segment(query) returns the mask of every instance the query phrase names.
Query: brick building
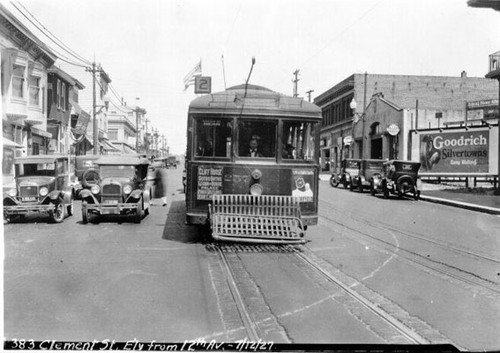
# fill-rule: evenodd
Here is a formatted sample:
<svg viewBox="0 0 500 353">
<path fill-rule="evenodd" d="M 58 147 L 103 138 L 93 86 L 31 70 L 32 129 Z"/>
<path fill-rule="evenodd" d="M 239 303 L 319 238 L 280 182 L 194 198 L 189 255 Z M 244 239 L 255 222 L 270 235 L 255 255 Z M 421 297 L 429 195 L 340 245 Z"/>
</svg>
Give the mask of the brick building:
<svg viewBox="0 0 500 353">
<path fill-rule="evenodd" d="M 314 103 L 322 109 L 323 117 L 320 140 L 322 169 L 327 170 L 329 161 L 333 166 L 338 166 L 340 161 L 345 158 L 389 158 L 408 159 L 410 155 L 408 132 L 412 129 L 434 128 L 466 120 L 466 102 L 471 101 L 496 98 L 498 94 L 498 83 L 484 78 L 468 77 L 463 71 L 459 77 L 368 74 L 353 74 L 315 98 Z M 399 130 L 396 135 L 391 135 L 386 129 L 391 125 L 395 125 Z M 353 99 L 357 102 L 357 111 L 353 112 L 350 106 Z"/>
</svg>

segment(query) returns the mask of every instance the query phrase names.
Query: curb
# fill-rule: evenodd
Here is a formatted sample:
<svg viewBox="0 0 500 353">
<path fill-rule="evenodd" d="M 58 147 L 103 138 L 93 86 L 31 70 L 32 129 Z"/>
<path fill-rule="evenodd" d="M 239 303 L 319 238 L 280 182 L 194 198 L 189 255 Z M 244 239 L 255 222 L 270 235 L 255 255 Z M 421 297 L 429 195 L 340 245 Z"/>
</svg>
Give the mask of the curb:
<svg viewBox="0 0 500 353">
<path fill-rule="evenodd" d="M 436 203 L 443 204 L 449 206 L 461 208 L 470 210 L 480 212 L 491 214 L 500 215 L 500 209 L 492 207 L 484 206 L 458 201 L 454 201 L 446 199 L 436 197 L 428 196 L 421 194 L 420 197 L 421 200 Z"/>
</svg>

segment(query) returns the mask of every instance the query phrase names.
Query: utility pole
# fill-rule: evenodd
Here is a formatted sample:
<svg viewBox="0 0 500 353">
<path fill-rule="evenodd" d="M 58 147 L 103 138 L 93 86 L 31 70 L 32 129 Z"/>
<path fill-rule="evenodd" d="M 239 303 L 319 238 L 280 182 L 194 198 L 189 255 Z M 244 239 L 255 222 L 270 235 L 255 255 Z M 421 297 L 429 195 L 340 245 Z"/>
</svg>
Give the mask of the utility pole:
<svg viewBox="0 0 500 353">
<path fill-rule="evenodd" d="M 311 102 L 311 93 L 315 91 L 314 90 L 310 90 L 305 93 L 308 95 L 308 102 Z"/>
<path fill-rule="evenodd" d="M 298 95 L 298 84 L 299 78 L 298 80 L 298 75 L 300 71 L 299 69 L 296 69 L 294 73 L 293 74 L 295 77 L 295 79 L 291 81 L 294 83 L 293 96 L 293 97 L 297 97 Z"/>
<path fill-rule="evenodd" d="M 97 71 L 100 71 L 100 69 L 96 69 L 96 64 L 97 63 L 93 62 L 91 67 L 87 67 L 84 69 L 88 72 L 92 72 L 91 73 L 93 77 L 93 102 L 92 106 L 93 128 L 93 153 L 94 155 L 98 154 L 98 136 L 97 138 L 98 133 L 96 115 L 96 75 L 95 75 Z"/>
</svg>

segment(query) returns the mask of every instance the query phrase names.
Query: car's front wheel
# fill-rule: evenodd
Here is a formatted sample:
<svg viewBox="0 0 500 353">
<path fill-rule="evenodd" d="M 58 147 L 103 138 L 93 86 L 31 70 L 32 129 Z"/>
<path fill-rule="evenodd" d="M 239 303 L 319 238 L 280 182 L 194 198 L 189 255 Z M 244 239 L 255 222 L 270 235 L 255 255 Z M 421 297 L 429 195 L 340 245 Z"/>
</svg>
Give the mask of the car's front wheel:
<svg viewBox="0 0 500 353">
<path fill-rule="evenodd" d="M 333 187 L 338 187 L 339 183 L 339 182 L 336 177 L 335 175 L 332 175 L 330 179 L 330 185 Z"/>
<path fill-rule="evenodd" d="M 84 202 L 82 204 L 82 223 L 87 225 L 89 216 L 88 215 L 87 204 L 88 203 Z"/>
<path fill-rule="evenodd" d="M 144 210 L 143 203 L 143 199 L 141 198 L 138 203 L 138 206 L 136 212 L 134 216 L 134 222 L 140 224 L 143 216 L 143 208 Z"/>
<path fill-rule="evenodd" d="M 51 217 L 52 221 L 56 223 L 60 223 L 64 220 L 65 216 L 65 206 L 62 200 L 58 200 L 55 204 L 55 208 L 53 212 L 51 213 Z"/>
<path fill-rule="evenodd" d="M 74 206 L 73 197 L 67 207 L 67 214 L 68 216 L 72 216 L 73 214 Z"/>
</svg>

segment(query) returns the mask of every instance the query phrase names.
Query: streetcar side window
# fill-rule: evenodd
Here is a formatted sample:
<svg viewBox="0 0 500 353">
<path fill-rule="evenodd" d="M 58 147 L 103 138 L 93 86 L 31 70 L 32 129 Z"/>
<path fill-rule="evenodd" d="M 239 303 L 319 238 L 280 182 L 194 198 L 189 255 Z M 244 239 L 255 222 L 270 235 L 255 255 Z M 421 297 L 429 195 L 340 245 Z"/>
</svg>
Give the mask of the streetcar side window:
<svg viewBox="0 0 500 353">
<path fill-rule="evenodd" d="M 290 159 L 314 161 L 315 151 L 315 129 L 317 129 L 317 123 L 306 122 L 284 121 L 283 124 L 283 130 L 281 135 L 282 151 L 282 159 Z"/>
<path fill-rule="evenodd" d="M 196 125 L 195 156 L 200 157 L 231 157 L 231 147 L 232 123 L 230 119 L 206 118 L 204 119 L 200 119 L 196 121 Z"/>
<path fill-rule="evenodd" d="M 243 119 L 238 122 L 238 139 L 239 147 L 238 149 L 240 157 L 261 158 L 271 158 L 276 156 L 276 136 L 277 122 L 275 121 L 247 120 Z"/>
</svg>

